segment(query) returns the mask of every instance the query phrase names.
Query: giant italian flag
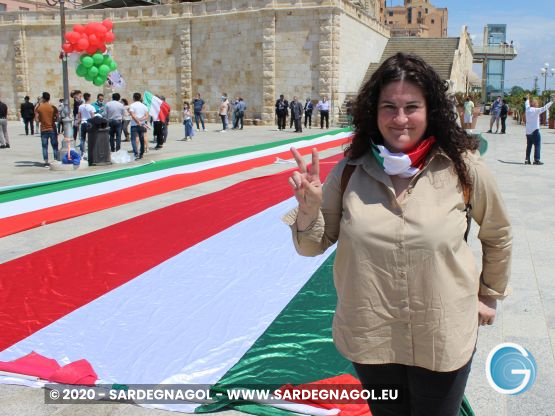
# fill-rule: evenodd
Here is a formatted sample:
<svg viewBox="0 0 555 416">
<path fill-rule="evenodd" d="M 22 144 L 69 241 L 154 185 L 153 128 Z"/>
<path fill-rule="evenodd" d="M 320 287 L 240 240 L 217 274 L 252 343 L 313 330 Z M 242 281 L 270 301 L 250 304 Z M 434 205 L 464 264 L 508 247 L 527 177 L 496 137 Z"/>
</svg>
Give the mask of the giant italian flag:
<svg viewBox="0 0 555 416">
<path fill-rule="evenodd" d="M 315 258 L 300 257 L 294 250 L 289 229 L 280 218 L 296 204 L 287 181 L 290 171 L 239 183 L 221 191 L 176 204 L 93 232 L 0 265 L 0 361 L 7 362 L 35 352 L 63 363 L 86 359 L 101 380 L 109 383 L 130 384 L 261 384 L 276 385 L 306 383 L 353 372 L 351 365 L 335 351 L 331 338 L 331 322 L 336 300 L 332 277 L 334 248 Z M 287 414 L 282 410 L 259 404 L 223 401 L 203 408 L 193 404 L 159 405 L 169 410 L 189 412 L 209 412 L 225 406 L 255 414 Z M 323 178 L 339 159 L 339 155 L 321 161 Z M 345 415 L 367 414 L 367 408 L 358 406 L 342 411 Z M 474 414 L 466 402 L 461 409 L 461 415 Z M 0 377 L 0 382 L 13 382 L 13 378 Z"/>
</svg>

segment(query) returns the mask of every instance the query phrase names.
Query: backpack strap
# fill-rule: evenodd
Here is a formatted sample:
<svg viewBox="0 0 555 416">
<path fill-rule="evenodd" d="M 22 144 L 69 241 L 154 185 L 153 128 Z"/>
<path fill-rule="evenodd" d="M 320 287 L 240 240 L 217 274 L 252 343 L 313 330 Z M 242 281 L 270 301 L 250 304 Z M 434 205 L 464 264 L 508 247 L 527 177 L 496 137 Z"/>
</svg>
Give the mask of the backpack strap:
<svg viewBox="0 0 555 416">
<path fill-rule="evenodd" d="M 346 164 L 342 172 L 341 181 L 341 197 L 343 198 L 346 188 L 353 173 L 356 167 L 356 165 L 352 165 Z"/>
<path fill-rule="evenodd" d="M 463 191 L 465 206 L 465 210 L 466 216 L 467 226 L 466 230 L 464 234 L 464 240 L 467 241 L 471 225 L 472 218 L 471 215 L 472 206 L 470 203 L 470 188 L 467 186 L 463 186 Z"/>
</svg>

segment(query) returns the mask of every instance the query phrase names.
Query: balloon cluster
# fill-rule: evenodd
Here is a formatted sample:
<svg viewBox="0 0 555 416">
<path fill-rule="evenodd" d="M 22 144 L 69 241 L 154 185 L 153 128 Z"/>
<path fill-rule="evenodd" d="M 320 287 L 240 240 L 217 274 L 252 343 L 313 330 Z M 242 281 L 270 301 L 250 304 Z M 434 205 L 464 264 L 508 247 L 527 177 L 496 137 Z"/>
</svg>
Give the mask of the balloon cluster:
<svg viewBox="0 0 555 416">
<path fill-rule="evenodd" d="M 76 52 L 80 53 L 85 52 L 91 55 L 97 52 L 97 51 L 106 52 L 106 44 L 115 41 L 115 35 L 112 31 L 113 23 L 110 19 L 106 19 L 101 22 L 90 22 L 84 26 L 79 24 L 73 25 L 73 31 L 65 33 L 64 37 L 66 41 L 62 46 L 63 52 L 70 53 Z"/>
<path fill-rule="evenodd" d="M 117 65 L 110 55 L 104 53 L 107 51 L 106 44 L 115 41 L 115 36 L 112 30 L 114 24 L 110 19 L 106 19 L 101 22 L 91 22 L 85 25 L 75 24 L 72 31 L 65 33 L 64 37 L 66 41 L 62 46 L 64 53 L 76 53 L 80 54 L 80 62 L 76 69 L 76 75 L 83 77 L 97 86 L 103 85 L 107 80 L 109 73 L 117 70 Z"/>
<path fill-rule="evenodd" d="M 92 81 L 94 85 L 99 86 L 103 85 L 106 81 L 109 73 L 117 69 L 117 63 L 108 55 L 104 55 L 99 52 L 92 55 L 86 54 L 81 55 L 79 64 L 76 69 L 76 74 L 81 77 L 83 77 L 88 81 Z"/>
</svg>

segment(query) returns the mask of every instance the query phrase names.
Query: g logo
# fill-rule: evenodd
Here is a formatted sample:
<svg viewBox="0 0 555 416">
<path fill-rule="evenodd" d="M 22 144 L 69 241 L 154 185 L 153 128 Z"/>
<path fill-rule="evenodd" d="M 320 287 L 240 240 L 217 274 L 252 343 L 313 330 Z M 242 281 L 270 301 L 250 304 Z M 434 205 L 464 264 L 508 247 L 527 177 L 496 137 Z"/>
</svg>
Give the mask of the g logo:
<svg viewBox="0 0 555 416">
<path fill-rule="evenodd" d="M 493 389 L 503 394 L 513 395 L 522 393 L 529 389 L 535 381 L 537 369 L 536 363 L 531 353 L 521 346 L 514 343 L 504 343 L 495 347 L 489 354 L 486 363 L 486 376 L 489 383 Z"/>
</svg>

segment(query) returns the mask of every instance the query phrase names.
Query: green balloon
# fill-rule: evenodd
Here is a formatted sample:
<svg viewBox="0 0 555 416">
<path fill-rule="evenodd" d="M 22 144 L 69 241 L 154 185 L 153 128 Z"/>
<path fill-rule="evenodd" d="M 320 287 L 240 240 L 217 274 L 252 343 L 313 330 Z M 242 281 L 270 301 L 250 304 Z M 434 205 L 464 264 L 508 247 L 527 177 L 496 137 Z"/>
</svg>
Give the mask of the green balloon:
<svg viewBox="0 0 555 416">
<path fill-rule="evenodd" d="M 87 68 L 89 68 L 93 66 L 94 62 L 93 58 L 91 56 L 87 55 L 81 58 L 81 60 L 82 64 Z"/>
<path fill-rule="evenodd" d="M 88 72 L 84 77 L 87 81 L 93 81 L 95 77 L 91 76 Z"/>
<path fill-rule="evenodd" d="M 99 73 L 99 71 L 97 67 L 93 66 L 88 69 L 88 75 L 89 75 L 93 78 L 97 76 Z"/>
<path fill-rule="evenodd" d="M 102 54 L 97 52 L 93 55 L 92 56 L 93 61 L 95 66 L 99 66 L 102 65 L 104 58 Z"/>
<path fill-rule="evenodd" d="M 103 85 L 105 83 L 106 79 L 107 78 L 100 76 L 98 76 L 94 78 L 93 83 L 94 85 L 99 86 Z"/>
<path fill-rule="evenodd" d="M 117 69 L 117 65 L 115 61 L 112 61 L 110 65 L 110 72 L 113 71 L 115 71 Z"/>
<path fill-rule="evenodd" d="M 100 76 L 104 76 L 105 77 L 110 71 L 110 67 L 106 65 L 103 64 L 98 68 L 98 72 Z"/>
<path fill-rule="evenodd" d="M 108 55 L 104 55 L 103 64 L 104 65 L 110 66 L 111 61 L 112 63 L 112 58 Z"/>
<path fill-rule="evenodd" d="M 88 68 L 83 64 L 79 64 L 76 69 L 76 73 L 79 77 L 83 77 L 87 74 L 88 70 Z"/>
</svg>

